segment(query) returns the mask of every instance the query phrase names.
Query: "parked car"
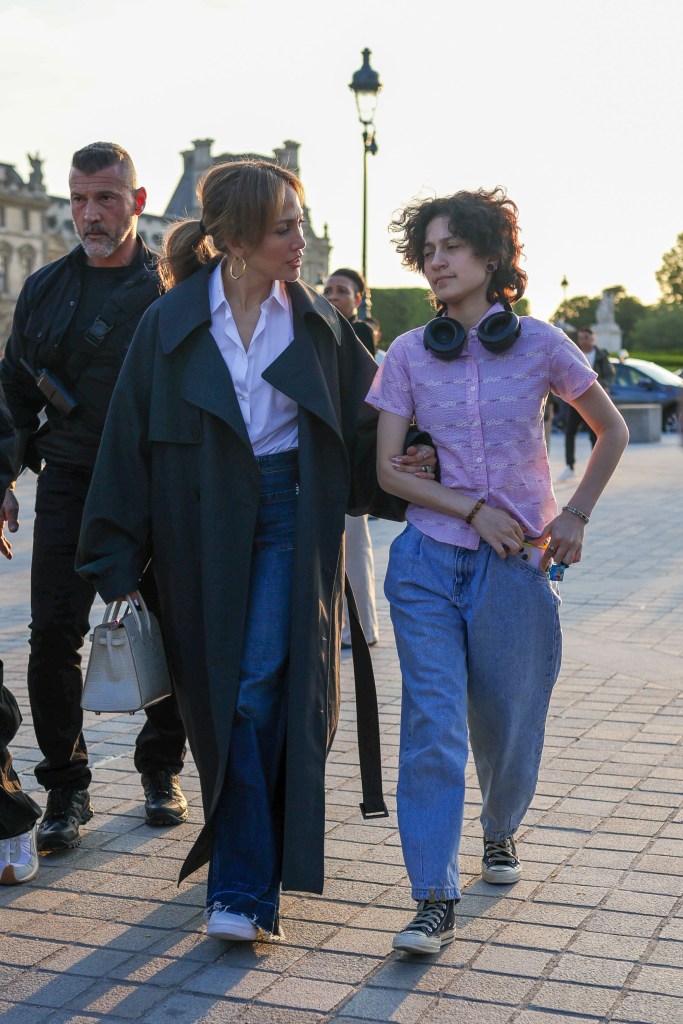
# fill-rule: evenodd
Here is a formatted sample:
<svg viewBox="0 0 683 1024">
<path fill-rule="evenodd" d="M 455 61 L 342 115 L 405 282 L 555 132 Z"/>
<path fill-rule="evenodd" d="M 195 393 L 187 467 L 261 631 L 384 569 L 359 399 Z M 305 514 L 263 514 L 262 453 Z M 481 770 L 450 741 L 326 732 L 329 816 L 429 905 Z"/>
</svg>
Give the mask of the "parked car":
<svg viewBox="0 0 683 1024">
<path fill-rule="evenodd" d="M 616 406 L 635 403 L 656 403 L 662 406 L 662 429 L 666 432 L 679 431 L 678 407 L 683 393 L 683 378 L 653 362 L 629 357 L 623 360 L 611 358 L 615 371 L 615 377 L 609 389 L 611 396 Z"/>
</svg>

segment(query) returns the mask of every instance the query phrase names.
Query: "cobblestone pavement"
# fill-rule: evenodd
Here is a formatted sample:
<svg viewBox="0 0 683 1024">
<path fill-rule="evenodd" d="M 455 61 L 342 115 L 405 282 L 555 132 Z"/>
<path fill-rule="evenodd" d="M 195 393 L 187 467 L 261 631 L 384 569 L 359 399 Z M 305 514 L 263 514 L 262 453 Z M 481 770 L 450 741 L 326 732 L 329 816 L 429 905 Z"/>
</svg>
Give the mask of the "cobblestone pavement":
<svg viewBox="0 0 683 1024">
<path fill-rule="evenodd" d="M 381 600 L 381 642 L 373 652 L 380 692 L 385 779 L 391 818 L 363 823 L 357 806 L 360 798 L 349 658 L 344 658 L 344 714 L 328 767 L 327 883 L 323 897 L 287 894 L 283 900 L 286 939 L 282 944 L 230 945 L 205 938 L 203 922 L 204 877 L 175 886 L 179 866 L 202 821 L 199 787 L 192 763 L 182 776 L 191 807 L 190 821 L 174 829 L 153 830 L 144 825 L 141 790 L 131 757 L 140 718 L 88 715 L 86 734 L 94 765 L 93 800 L 96 812 L 77 851 L 43 857 L 36 882 L 0 891 L 0 1020 L 22 1024 L 143 1020 L 147 1022 L 295 1024 L 381 1021 L 474 1024 L 551 1024 L 605 1021 L 680 1024 L 683 1020 L 683 698 L 683 451 L 672 436 L 660 444 L 629 447 L 617 476 L 588 527 L 585 562 L 571 569 L 563 585 L 564 665 L 553 699 L 538 793 L 519 833 L 525 876 L 515 887 L 493 887 L 480 881 L 479 793 L 470 769 L 462 859 L 466 890 L 458 911 L 458 939 L 438 956 L 418 958 L 391 953 L 391 935 L 407 921 L 411 907 L 395 819 L 400 683 L 386 604 Z M 0 640 L 8 682 L 20 700 L 26 720 L 13 750 L 25 785 L 39 799 L 31 769 L 39 757 L 32 734 L 25 685 L 32 479 L 20 484 L 24 514 L 14 561 L 1 567 Z M 397 526 L 372 522 L 379 579 Z M 552 468 L 561 470 L 560 439 L 553 437 Z M 586 459 L 587 443 L 580 437 L 579 456 Z M 563 483 L 557 494 L 566 498 L 572 488 Z"/>
</svg>

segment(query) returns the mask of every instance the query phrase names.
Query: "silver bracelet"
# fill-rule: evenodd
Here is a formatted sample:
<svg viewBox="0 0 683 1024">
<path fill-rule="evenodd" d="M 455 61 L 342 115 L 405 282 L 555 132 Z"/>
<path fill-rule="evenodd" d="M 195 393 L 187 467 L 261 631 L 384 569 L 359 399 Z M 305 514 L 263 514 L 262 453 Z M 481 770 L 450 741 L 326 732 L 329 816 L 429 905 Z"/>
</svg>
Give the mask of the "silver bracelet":
<svg viewBox="0 0 683 1024">
<path fill-rule="evenodd" d="M 584 524 L 588 524 L 590 520 L 588 514 L 587 516 L 584 512 L 573 506 L 567 505 L 562 507 L 562 512 L 568 512 L 577 516 L 582 520 Z"/>
</svg>

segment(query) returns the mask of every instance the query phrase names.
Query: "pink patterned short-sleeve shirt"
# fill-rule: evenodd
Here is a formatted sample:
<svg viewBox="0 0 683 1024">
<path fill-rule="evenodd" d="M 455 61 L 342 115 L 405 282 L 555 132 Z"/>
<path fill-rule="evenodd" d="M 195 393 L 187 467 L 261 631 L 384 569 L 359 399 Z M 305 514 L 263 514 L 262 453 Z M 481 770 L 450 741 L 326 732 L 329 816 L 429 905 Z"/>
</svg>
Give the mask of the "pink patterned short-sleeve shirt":
<svg viewBox="0 0 683 1024">
<path fill-rule="evenodd" d="M 502 355 L 489 354 L 477 337 L 476 327 L 470 330 L 464 352 L 452 362 L 439 359 L 424 348 L 422 327 L 400 336 L 389 346 L 366 400 L 373 407 L 416 420 L 419 428 L 430 433 L 438 452 L 442 484 L 471 497 L 473 502 L 482 497 L 490 504 L 511 513 L 528 536 L 537 537 L 558 512 L 553 490 L 544 436 L 543 409 L 549 391 L 570 402 L 584 393 L 598 377 L 578 347 L 558 328 L 531 317 L 521 317 L 522 331 L 512 347 Z M 442 542 L 477 550 L 480 538 L 475 528 L 456 518 L 410 503 L 405 518 L 427 536 Z M 496 304 L 486 316 L 503 308 Z"/>
</svg>

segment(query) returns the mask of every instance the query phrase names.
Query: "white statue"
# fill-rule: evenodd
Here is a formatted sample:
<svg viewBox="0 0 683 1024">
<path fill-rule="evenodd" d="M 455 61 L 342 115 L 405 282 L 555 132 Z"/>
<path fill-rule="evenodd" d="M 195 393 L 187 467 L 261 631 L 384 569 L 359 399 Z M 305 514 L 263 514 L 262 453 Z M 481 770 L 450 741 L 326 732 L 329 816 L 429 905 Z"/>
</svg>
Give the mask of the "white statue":
<svg viewBox="0 0 683 1024">
<path fill-rule="evenodd" d="M 596 311 L 596 316 L 598 324 L 605 325 L 616 324 L 615 311 L 615 301 L 614 292 L 609 290 L 604 290 Z"/>
</svg>

